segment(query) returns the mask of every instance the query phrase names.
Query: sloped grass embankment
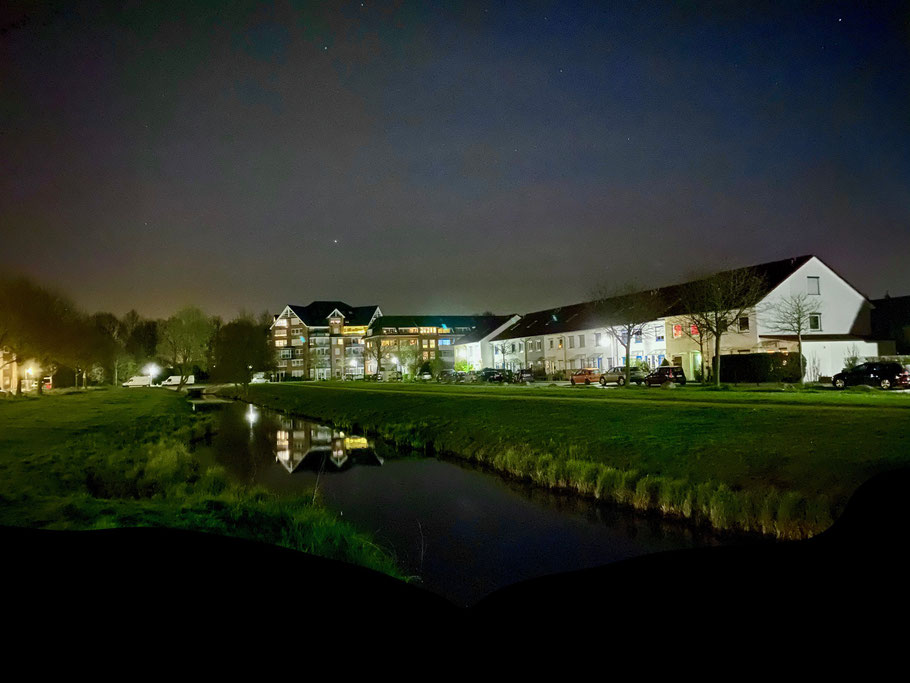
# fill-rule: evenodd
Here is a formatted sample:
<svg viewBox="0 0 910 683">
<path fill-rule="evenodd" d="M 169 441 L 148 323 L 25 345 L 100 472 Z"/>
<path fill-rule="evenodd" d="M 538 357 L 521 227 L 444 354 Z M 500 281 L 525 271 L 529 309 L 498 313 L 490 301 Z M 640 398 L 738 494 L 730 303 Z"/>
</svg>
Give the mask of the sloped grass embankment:
<svg viewBox="0 0 910 683">
<path fill-rule="evenodd" d="M 183 397 L 169 391 L 112 389 L 0 401 L 0 525 L 76 530 L 152 526 L 210 532 L 265 542 L 371 568 L 402 579 L 393 559 L 368 538 L 307 497 L 280 500 L 266 491 L 232 484 L 221 467 L 202 468 L 191 450 L 191 442 L 205 436 L 207 420 L 194 416 Z"/>
<path fill-rule="evenodd" d="M 895 396 L 885 401 L 826 396 L 818 404 L 805 396 L 768 396 L 739 391 L 694 393 L 626 390 L 592 393 L 589 401 L 571 389 L 549 390 L 491 388 L 478 392 L 468 387 L 400 387 L 331 383 L 252 386 L 244 400 L 371 434 L 401 445 L 453 455 L 487 465 L 505 474 L 548 487 L 712 525 L 717 530 L 754 532 L 789 539 L 812 537 L 830 526 L 857 487 L 875 473 L 907 465 L 910 460 L 910 402 Z M 225 393 L 241 399 L 238 391 L 227 389 Z"/>
</svg>

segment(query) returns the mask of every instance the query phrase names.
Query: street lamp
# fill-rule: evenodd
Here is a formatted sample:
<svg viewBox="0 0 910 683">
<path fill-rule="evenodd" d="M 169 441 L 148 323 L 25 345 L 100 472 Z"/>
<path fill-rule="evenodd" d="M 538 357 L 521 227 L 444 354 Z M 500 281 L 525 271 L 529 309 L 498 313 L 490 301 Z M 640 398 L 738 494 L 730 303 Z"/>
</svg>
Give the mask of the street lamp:
<svg viewBox="0 0 910 683">
<path fill-rule="evenodd" d="M 154 363 L 149 363 L 143 369 L 144 373 L 150 377 L 150 384 L 154 383 L 154 377 L 160 373 L 160 368 Z"/>
</svg>

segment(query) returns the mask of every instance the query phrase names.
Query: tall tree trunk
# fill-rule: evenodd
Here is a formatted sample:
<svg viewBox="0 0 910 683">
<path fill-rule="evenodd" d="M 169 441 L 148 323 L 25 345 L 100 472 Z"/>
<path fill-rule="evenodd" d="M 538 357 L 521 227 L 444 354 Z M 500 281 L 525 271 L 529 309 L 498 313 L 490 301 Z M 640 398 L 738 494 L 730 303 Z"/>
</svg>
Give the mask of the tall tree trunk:
<svg viewBox="0 0 910 683">
<path fill-rule="evenodd" d="M 803 349 L 801 332 L 797 332 L 798 342 L 798 350 L 800 370 L 800 380 L 799 378 L 800 385 L 804 383 L 805 370 L 803 366 Z"/>
<path fill-rule="evenodd" d="M 721 363 L 720 352 L 721 335 L 716 333 L 715 338 L 714 368 L 715 376 L 715 386 L 720 386 L 720 367 Z"/>
</svg>

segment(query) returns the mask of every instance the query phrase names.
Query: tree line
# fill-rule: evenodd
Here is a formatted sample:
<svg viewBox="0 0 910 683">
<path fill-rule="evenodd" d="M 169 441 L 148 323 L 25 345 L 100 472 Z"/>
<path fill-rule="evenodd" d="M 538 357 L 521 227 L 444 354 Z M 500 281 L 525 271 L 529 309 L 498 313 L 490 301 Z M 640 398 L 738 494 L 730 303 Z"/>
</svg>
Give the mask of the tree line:
<svg viewBox="0 0 910 683">
<path fill-rule="evenodd" d="M 150 363 L 159 363 L 180 377 L 180 387 L 196 372 L 208 374 L 212 380 L 247 385 L 255 373 L 271 370 L 274 363 L 267 332 L 273 318 L 267 312 L 257 316 L 245 313 L 226 323 L 219 316 L 209 316 L 196 306 L 185 307 L 166 319 L 144 318 L 133 309 L 121 317 L 109 312 L 85 313 L 66 295 L 21 276 L 0 276 L 0 372 L 7 366 L 24 367 L 36 366 L 39 394 L 43 388 L 42 377 L 63 375 L 76 386 L 118 384 L 129 377 L 140 374 Z M 22 393 L 22 371 L 16 379 L 15 393 Z"/>
</svg>

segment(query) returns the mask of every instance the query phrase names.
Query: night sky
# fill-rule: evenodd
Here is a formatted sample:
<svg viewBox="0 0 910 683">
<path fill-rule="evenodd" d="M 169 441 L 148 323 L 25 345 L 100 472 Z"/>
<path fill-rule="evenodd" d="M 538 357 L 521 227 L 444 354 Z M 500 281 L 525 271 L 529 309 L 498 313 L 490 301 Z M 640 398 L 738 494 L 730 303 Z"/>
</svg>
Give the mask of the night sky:
<svg viewBox="0 0 910 683">
<path fill-rule="evenodd" d="M 582 301 L 597 284 L 665 285 L 716 270 L 814 252 L 870 297 L 910 294 L 910 2 L 888 3 L 579 3 L 303 3 L 127 2 L 49 8 L 47 2 L 13 2 L 0 7 L 0 220 L 2 265 L 63 289 L 86 309 L 163 316 L 190 302 L 222 316 L 337 298 L 354 305 L 379 304 L 385 313 L 521 312 Z"/>
</svg>

